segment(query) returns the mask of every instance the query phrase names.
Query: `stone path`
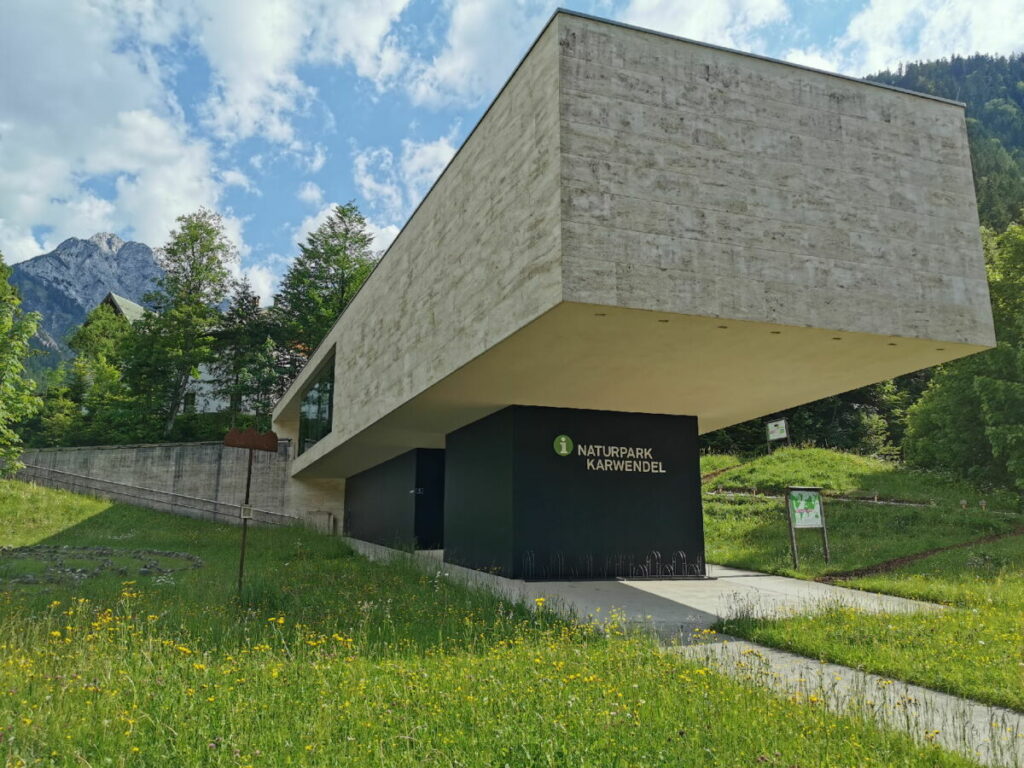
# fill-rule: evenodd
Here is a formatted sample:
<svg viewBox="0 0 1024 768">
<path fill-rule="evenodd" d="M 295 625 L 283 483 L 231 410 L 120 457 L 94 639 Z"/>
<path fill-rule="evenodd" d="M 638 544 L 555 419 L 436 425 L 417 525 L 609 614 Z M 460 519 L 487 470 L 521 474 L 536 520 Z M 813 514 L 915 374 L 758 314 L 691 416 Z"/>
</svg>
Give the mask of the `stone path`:
<svg viewBox="0 0 1024 768">
<path fill-rule="evenodd" d="M 728 674 L 838 711 L 864 715 L 914 736 L 970 755 L 988 765 L 1024 767 L 1024 715 L 838 665 L 822 663 L 812 659 L 733 638 L 715 635 L 712 643 L 704 631 L 722 619 L 739 615 L 774 617 L 813 612 L 840 605 L 871 612 L 943 611 L 941 606 L 827 584 L 710 565 L 710 580 L 677 580 L 529 582 L 507 579 L 443 563 L 440 551 L 409 554 L 349 539 L 354 548 L 371 558 L 414 557 L 424 567 L 527 603 L 543 597 L 546 606 L 580 619 L 606 617 L 613 611 L 628 621 L 650 628 L 666 641 L 666 651 L 693 657 Z"/>
</svg>

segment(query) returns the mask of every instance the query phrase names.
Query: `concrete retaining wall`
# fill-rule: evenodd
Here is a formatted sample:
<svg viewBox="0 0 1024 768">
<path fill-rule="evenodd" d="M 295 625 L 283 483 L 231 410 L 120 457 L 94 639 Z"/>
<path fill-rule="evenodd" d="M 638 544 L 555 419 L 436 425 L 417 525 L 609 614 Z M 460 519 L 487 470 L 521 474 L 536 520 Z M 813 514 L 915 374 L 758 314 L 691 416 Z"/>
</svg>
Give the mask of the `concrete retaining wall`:
<svg viewBox="0 0 1024 768">
<path fill-rule="evenodd" d="M 18 475 L 22 480 L 190 516 L 230 522 L 238 522 L 245 489 L 247 450 L 210 443 L 193 443 L 48 449 L 26 451 L 21 460 L 27 465 Z M 283 440 L 277 454 L 254 452 L 250 500 L 256 522 L 287 524 L 298 520 L 288 512 L 286 486 L 290 444 Z"/>
</svg>

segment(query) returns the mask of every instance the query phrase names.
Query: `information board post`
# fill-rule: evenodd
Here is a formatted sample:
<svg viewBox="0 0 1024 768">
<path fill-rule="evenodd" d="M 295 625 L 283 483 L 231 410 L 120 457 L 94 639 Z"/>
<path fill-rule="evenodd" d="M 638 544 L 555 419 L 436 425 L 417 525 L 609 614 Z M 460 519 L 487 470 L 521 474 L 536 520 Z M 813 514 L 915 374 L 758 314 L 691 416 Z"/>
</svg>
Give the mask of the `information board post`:
<svg viewBox="0 0 1024 768">
<path fill-rule="evenodd" d="M 797 529 L 821 529 L 823 550 L 825 562 L 830 563 L 830 552 L 821 493 L 822 487 L 803 487 L 796 486 L 787 488 L 787 515 L 794 568 L 799 569 L 799 557 L 796 533 Z"/>
<path fill-rule="evenodd" d="M 224 438 L 224 445 L 248 450 L 244 500 L 240 508 L 240 515 L 242 530 L 238 575 L 237 592 L 239 599 L 241 598 L 244 572 L 248 524 L 253 515 L 253 511 L 250 505 L 250 497 L 253 463 L 253 452 L 257 450 L 271 452 L 278 452 L 278 437 L 272 430 L 262 434 L 251 428 L 243 431 L 233 427 Z"/>
</svg>

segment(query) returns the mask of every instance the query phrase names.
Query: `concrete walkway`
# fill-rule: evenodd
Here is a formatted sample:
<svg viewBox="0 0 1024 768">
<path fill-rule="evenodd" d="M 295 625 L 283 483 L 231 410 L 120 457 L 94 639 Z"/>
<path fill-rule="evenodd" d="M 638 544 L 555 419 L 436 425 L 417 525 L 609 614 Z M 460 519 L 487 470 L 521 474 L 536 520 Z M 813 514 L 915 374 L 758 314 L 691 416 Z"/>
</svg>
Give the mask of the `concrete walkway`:
<svg viewBox="0 0 1024 768">
<path fill-rule="evenodd" d="M 842 713 L 865 716 L 896 730 L 903 730 L 921 742 L 933 742 L 951 750 L 963 753 L 991 766 L 1024 766 L 1024 715 L 1011 710 L 995 707 L 839 665 L 824 663 L 791 653 L 732 638 L 718 637 L 714 642 L 671 647 L 670 652 L 677 652 L 737 678 L 773 689 L 783 694 Z"/>
<path fill-rule="evenodd" d="M 703 632 L 721 619 L 738 616 L 775 617 L 809 613 L 840 605 L 872 613 L 943 610 L 942 606 L 846 588 L 719 566 L 709 566 L 711 580 L 678 580 L 527 582 L 508 579 L 443 563 L 440 551 L 409 554 L 350 539 L 351 546 L 372 559 L 411 557 L 427 568 L 469 584 L 478 585 L 527 604 L 544 597 L 546 606 L 578 619 L 602 619 L 613 612 L 627 621 L 653 629 L 666 643 L 666 652 L 681 653 L 728 674 L 840 712 L 864 715 L 893 728 L 974 757 L 986 765 L 1024 766 L 1024 715 L 838 665 L 829 664 L 737 639 Z"/>
<path fill-rule="evenodd" d="M 630 580 L 546 582 L 523 583 L 527 591 L 570 607 L 581 618 L 606 616 L 609 609 L 615 609 L 629 621 L 645 624 L 667 641 L 678 639 L 684 643 L 696 631 L 710 627 L 720 620 L 742 615 L 758 618 L 775 618 L 824 610 L 831 607 L 845 606 L 872 613 L 892 613 L 942 609 L 937 605 L 814 582 L 713 565 L 708 567 L 712 578 L 705 580 Z"/>
</svg>

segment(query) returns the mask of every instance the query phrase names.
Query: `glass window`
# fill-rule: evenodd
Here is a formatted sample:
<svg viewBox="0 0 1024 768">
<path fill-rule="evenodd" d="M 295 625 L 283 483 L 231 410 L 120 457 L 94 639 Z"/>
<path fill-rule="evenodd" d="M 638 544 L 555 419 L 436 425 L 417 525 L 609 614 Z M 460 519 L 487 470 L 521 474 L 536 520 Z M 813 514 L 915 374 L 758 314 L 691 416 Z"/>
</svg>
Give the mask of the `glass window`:
<svg viewBox="0 0 1024 768">
<path fill-rule="evenodd" d="M 334 377 L 334 361 L 333 356 L 308 387 L 303 395 L 300 408 L 298 455 L 302 453 L 331 432 L 332 424 Z"/>
</svg>

